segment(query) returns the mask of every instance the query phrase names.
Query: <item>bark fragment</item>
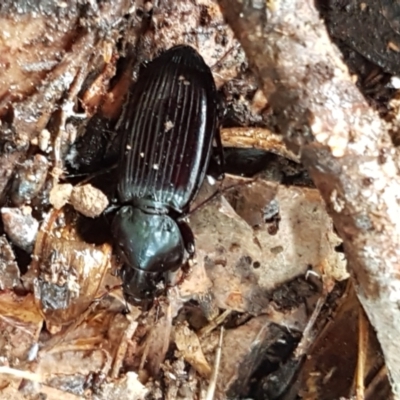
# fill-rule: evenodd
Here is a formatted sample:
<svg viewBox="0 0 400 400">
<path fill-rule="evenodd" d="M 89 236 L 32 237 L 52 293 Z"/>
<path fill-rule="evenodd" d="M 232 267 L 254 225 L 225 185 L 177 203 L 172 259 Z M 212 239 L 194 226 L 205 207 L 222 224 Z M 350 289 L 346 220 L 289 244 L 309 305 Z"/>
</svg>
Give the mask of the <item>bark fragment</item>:
<svg viewBox="0 0 400 400">
<path fill-rule="evenodd" d="M 400 332 L 400 310 L 398 306 L 400 295 L 398 272 L 400 263 L 400 252 L 398 245 L 400 237 L 399 199 L 400 187 L 394 149 L 384 123 L 370 107 L 354 85 L 341 59 L 338 51 L 331 43 L 312 1 L 293 1 L 285 0 L 273 3 L 266 12 L 264 2 L 254 1 L 249 2 L 220 0 L 225 17 L 234 30 L 262 84 L 265 93 L 271 105 L 278 114 L 281 131 L 292 148 L 299 149 L 303 163 L 308 167 L 310 174 L 324 199 L 337 229 L 344 242 L 346 254 L 359 298 L 377 332 L 386 360 L 395 393 L 400 399 L 400 344 L 392 339 Z"/>
</svg>

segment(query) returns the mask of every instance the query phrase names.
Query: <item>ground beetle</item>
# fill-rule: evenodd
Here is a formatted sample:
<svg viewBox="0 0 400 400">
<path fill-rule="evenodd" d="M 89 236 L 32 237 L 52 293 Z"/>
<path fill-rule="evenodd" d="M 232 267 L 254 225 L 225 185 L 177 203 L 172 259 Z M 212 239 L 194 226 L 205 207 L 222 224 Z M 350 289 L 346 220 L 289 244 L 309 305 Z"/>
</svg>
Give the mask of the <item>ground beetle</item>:
<svg viewBox="0 0 400 400">
<path fill-rule="evenodd" d="M 204 179 L 210 161 L 214 138 L 221 156 L 222 149 L 218 126 L 218 113 L 216 88 L 210 69 L 195 49 L 185 45 L 179 45 L 164 52 L 141 70 L 137 81 L 130 91 L 120 130 L 122 138 L 118 180 L 118 195 L 122 204 L 113 221 L 112 232 L 124 265 L 121 271 L 125 296 L 132 302 L 152 297 L 157 284 L 166 272 L 175 271 L 182 265 L 186 256 L 194 253 L 194 237 L 189 227 L 183 220 Z"/>
</svg>

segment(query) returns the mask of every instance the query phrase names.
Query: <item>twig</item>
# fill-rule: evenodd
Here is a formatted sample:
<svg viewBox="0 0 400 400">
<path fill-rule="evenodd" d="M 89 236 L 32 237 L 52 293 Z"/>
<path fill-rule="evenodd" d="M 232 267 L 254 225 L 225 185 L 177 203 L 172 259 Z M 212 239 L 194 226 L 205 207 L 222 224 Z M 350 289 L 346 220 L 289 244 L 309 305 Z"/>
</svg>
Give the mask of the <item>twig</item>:
<svg viewBox="0 0 400 400">
<path fill-rule="evenodd" d="M 300 358 L 304 355 L 307 354 L 308 350 L 312 344 L 312 339 L 313 337 L 312 330 L 323 306 L 326 300 L 327 295 L 323 295 L 323 296 L 319 298 L 309 320 L 305 328 L 301 339 L 294 353 L 294 358 Z"/>
<path fill-rule="evenodd" d="M 220 364 L 222 352 L 222 346 L 223 340 L 224 328 L 225 327 L 221 326 L 220 331 L 220 333 L 218 345 L 216 351 L 214 366 L 209 384 L 206 396 L 206 400 L 213 400 L 217 381 Z"/>
<path fill-rule="evenodd" d="M 344 243 L 345 252 L 359 299 L 375 329 L 385 357 L 396 399 L 400 399 L 400 341 L 393 340 L 400 330 L 400 281 L 399 277 L 400 253 L 400 223 L 399 210 L 400 182 L 395 152 L 386 125 L 369 106 L 354 84 L 338 50 L 333 46 L 312 0 L 281 0 L 268 3 L 271 9 L 266 10 L 266 2 L 261 0 L 219 0 L 224 15 L 241 43 L 252 66 L 262 84 L 263 91 L 277 116 L 280 130 L 291 147 L 300 151 L 301 159 L 325 201 L 336 228 Z"/>
<path fill-rule="evenodd" d="M 111 374 L 112 379 L 118 377 L 123 364 L 124 359 L 128 346 L 128 342 L 132 337 L 136 330 L 138 325 L 138 322 L 132 319 L 129 324 L 125 330 L 124 329 L 123 335 L 117 348 L 115 352 L 112 369 Z"/>
<path fill-rule="evenodd" d="M 257 148 L 266 150 L 284 157 L 296 162 L 299 162 L 299 157 L 286 147 L 282 136 L 272 132 L 270 130 L 263 128 L 252 128 L 234 127 L 232 128 L 225 128 L 221 130 L 221 138 L 224 146 L 242 147 Z"/>
<path fill-rule="evenodd" d="M 382 366 L 377 372 L 366 389 L 365 392 L 365 399 L 372 399 L 374 394 L 379 393 L 378 388 L 378 387 L 382 385 L 383 384 L 381 383 L 387 379 L 387 369 L 385 365 L 382 365 Z"/>
<path fill-rule="evenodd" d="M 358 331 L 358 355 L 356 373 L 356 400 L 365 400 L 365 388 L 364 384 L 365 374 L 365 366 L 367 354 L 368 346 L 368 320 L 367 320 L 363 310 L 359 306 Z"/>
<path fill-rule="evenodd" d="M 27 380 L 35 382 L 42 384 L 40 391 L 46 395 L 46 394 L 52 399 L 57 398 L 61 398 L 67 400 L 74 400 L 83 399 L 83 397 L 74 395 L 74 394 L 59 390 L 60 389 L 50 387 L 44 384 L 45 378 L 41 375 L 30 371 L 22 370 L 17 369 L 6 366 L 0 366 L 0 374 L 9 375 L 13 377 Z M 10 396 L 6 398 L 11 398 Z"/>
<path fill-rule="evenodd" d="M 198 336 L 201 338 L 206 336 L 211 332 L 219 325 L 231 314 L 232 310 L 228 309 L 229 310 L 226 310 L 208 324 L 198 331 Z"/>
<path fill-rule="evenodd" d="M 10 375 L 17 378 L 25 379 L 36 382 L 41 383 L 45 380 L 44 379 L 41 375 L 29 371 L 21 370 L 17 369 L 6 366 L 0 366 L 0 374 Z"/>
</svg>

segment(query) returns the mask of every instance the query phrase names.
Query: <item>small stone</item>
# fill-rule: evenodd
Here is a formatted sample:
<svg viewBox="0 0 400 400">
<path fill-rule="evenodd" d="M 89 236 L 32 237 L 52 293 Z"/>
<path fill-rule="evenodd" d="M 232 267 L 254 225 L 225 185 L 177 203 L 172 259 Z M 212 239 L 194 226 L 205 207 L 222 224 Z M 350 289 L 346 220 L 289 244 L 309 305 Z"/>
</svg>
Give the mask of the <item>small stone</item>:
<svg viewBox="0 0 400 400">
<path fill-rule="evenodd" d="M 49 194 L 49 198 L 50 204 L 52 204 L 54 208 L 59 209 L 61 209 L 64 205 L 68 203 L 73 189 L 73 186 L 70 184 L 56 184 L 51 190 Z"/>
<path fill-rule="evenodd" d="M 47 152 L 49 149 L 50 142 L 51 136 L 50 132 L 46 129 L 44 129 L 39 133 L 38 144 L 39 148 L 44 152 Z"/>
<path fill-rule="evenodd" d="M 26 160 L 16 168 L 16 171 L 12 185 L 11 194 L 11 198 L 14 205 L 19 206 L 28 203 L 39 194 L 46 180 L 48 168 L 48 162 L 46 158 L 39 154 L 37 154 L 33 157 Z"/>
<path fill-rule="evenodd" d="M 164 123 L 164 128 L 165 132 L 169 132 L 174 126 L 174 123 L 172 121 L 168 120 Z"/>
<path fill-rule="evenodd" d="M 20 275 L 18 266 L 16 262 L 14 253 L 12 248 L 6 237 L 4 235 L 0 237 L 0 290 L 11 289 L 18 285 L 20 279 Z"/>
<path fill-rule="evenodd" d="M 28 252 L 32 252 L 39 226 L 39 222 L 29 213 L 28 215 L 26 209 L 24 209 L 24 213 L 20 208 L 9 208 L 5 207 L 1 210 L 5 233 L 15 245 Z"/>
<path fill-rule="evenodd" d="M 77 186 L 73 188 L 70 200 L 71 205 L 79 212 L 85 216 L 93 218 L 99 216 L 105 210 L 109 203 L 107 198 L 105 194 L 101 191 L 90 184 L 85 184 L 87 185 Z"/>
</svg>

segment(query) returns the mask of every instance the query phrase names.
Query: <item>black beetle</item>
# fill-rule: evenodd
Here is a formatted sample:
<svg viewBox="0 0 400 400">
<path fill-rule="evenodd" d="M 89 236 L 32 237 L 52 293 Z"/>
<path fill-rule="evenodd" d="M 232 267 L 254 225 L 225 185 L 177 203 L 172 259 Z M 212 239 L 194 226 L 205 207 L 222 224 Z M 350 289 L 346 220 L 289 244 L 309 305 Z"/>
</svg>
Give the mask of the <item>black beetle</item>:
<svg viewBox="0 0 400 400">
<path fill-rule="evenodd" d="M 211 71 L 197 51 L 187 45 L 178 45 L 164 52 L 141 70 L 137 81 L 130 90 L 120 129 L 122 143 L 118 179 L 118 195 L 122 205 L 112 222 L 112 232 L 124 265 L 121 272 L 124 294 L 131 302 L 152 298 L 157 284 L 165 273 L 177 270 L 188 256 L 194 253 L 194 237 L 189 227 L 183 220 L 203 181 L 210 162 L 213 142 L 215 138 L 222 162 L 222 149 L 218 123 L 217 93 Z"/>
</svg>

